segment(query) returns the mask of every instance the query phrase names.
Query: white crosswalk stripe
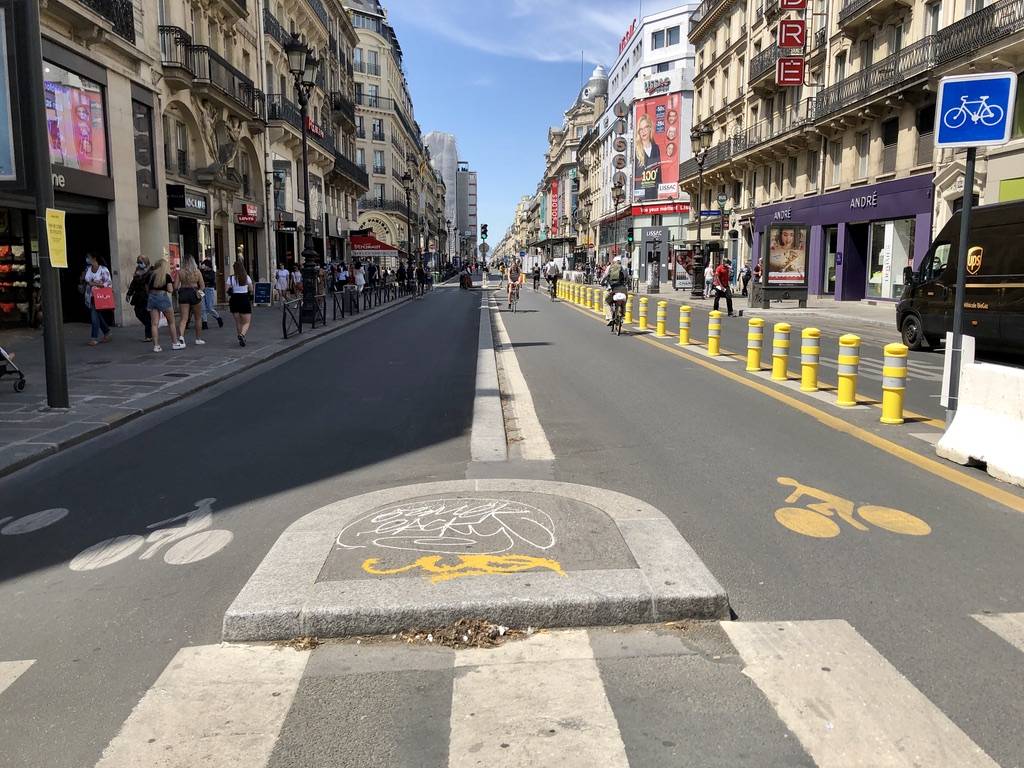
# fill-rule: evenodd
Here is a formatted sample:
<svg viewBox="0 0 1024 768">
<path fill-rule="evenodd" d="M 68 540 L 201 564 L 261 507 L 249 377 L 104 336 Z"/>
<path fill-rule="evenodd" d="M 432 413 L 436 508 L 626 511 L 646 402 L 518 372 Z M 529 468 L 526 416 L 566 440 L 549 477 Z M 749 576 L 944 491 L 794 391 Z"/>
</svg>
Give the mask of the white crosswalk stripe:
<svg viewBox="0 0 1024 768">
<path fill-rule="evenodd" d="M 910 361 L 908 365 L 908 378 L 929 381 L 942 382 L 942 366 L 938 367 Z M 859 370 L 861 374 L 873 379 L 880 379 L 883 366 L 882 361 L 862 357 L 859 364 Z M 823 358 L 820 363 L 824 367 L 834 370 L 838 368 L 837 362 Z"/>
<path fill-rule="evenodd" d="M 1024 653 L 1024 613 L 1008 613 L 1006 614 L 983 614 L 975 615 L 972 617 Z"/>
<path fill-rule="evenodd" d="M 26 671 L 33 665 L 34 660 L 22 660 L 16 661 L 0 662 L 0 695 L 9 687 Z"/>
<path fill-rule="evenodd" d="M 821 768 L 949 766 L 999 768 L 995 763 L 844 620 L 769 623 L 745 622 L 723 623 L 723 627 L 746 664 L 745 673 L 761 688 L 782 719 Z"/>
</svg>

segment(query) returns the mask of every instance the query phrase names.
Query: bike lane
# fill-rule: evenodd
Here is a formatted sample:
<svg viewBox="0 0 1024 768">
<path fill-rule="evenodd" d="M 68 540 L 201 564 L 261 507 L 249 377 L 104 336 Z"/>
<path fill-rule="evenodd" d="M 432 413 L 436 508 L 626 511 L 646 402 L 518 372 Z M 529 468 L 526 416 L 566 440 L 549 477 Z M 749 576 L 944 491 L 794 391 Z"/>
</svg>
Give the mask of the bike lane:
<svg viewBox="0 0 1024 768">
<path fill-rule="evenodd" d="M 4 694 L 0 724 L 0 766 L 90 767 L 149 687 L 182 646 L 219 643 L 224 612 L 284 528 L 307 512 L 354 494 L 411 482 L 464 478 L 474 397 L 479 293 L 440 288 L 422 299 L 236 378 L 203 394 L 0 480 L 0 662 L 33 661 Z"/>
<path fill-rule="evenodd" d="M 1024 714 L 1017 678 L 1008 670 L 1019 669 L 1019 652 L 973 619 L 976 614 L 1024 611 L 1024 578 L 1019 559 L 1024 540 L 1024 515 L 830 426 L 828 420 L 786 405 L 758 391 L 637 338 L 617 338 L 581 312 L 528 296 L 523 305 L 537 313 L 520 313 L 506 325 L 556 458 L 556 479 L 598 485 L 638 497 L 665 512 L 727 590 L 739 620 L 794 620 L 836 618 L 845 619 L 997 761 L 1010 765 L 1024 750 L 1024 737 L 1015 726 Z M 821 404 L 822 412 L 868 429 L 879 417 L 875 409 L 845 413 Z M 807 505 L 838 505 L 847 519 L 823 516 Z M 796 520 L 787 512 L 776 517 L 777 509 L 803 508 Z M 989 482 L 981 471 L 965 470 L 976 481 Z M 1023 495 L 1002 485 L 1018 501 Z M 835 533 L 827 539 L 806 534 Z"/>
</svg>

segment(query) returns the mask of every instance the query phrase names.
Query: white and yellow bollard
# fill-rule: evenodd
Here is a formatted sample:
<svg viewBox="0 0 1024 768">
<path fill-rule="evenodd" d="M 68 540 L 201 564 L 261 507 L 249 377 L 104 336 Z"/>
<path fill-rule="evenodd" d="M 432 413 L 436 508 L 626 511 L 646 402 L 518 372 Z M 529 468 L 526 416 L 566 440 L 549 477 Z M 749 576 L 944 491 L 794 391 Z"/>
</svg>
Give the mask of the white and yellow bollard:
<svg viewBox="0 0 1024 768">
<path fill-rule="evenodd" d="M 791 327 L 789 323 L 781 322 L 774 325 L 773 330 L 772 369 L 771 380 L 776 381 L 786 381 L 788 377 L 788 360 L 790 347 Z"/>
<path fill-rule="evenodd" d="M 663 338 L 667 337 L 666 331 L 667 309 L 668 301 L 662 300 L 657 302 L 656 319 L 656 332 L 655 336 L 659 338 Z"/>
<path fill-rule="evenodd" d="M 627 292 L 627 297 L 623 322 L 626 325 L 631 325 L 633 322 L 633 314 L 632 310 L 633 304 L 633 295 L 628 293 Z"/>
<path fill-rule="evenodd" d="M 680 307 L 679 312 L 679 337 L 678 346 L 688 346 L 690 343 L 690 330 L 691 310 L 690 306 L 685 305 Z"/>
<path fill-rule="evenodd" d="M 853 334 L 847 334 L 839 338 L 840 349 L 838 359 L 838 394 L 837 405 L 841 407 L 853 407 L 857 405 L 856 389 L 859 364 L 859 348 L 861 339 Z"/>
<path fill-rule="evenodd" d="M 748 322 L 747 351 L 747 356 L 746 371 L 751 372 L 759 372 L 761 369 L 761 365 L 765 320 L 758 317 L 752 317 Z"/>
<path fill-rule="evenodd" d="M 908 347 L 901 343 L 894 343 L 884 346 L 884 365 L 882 373 L 882 387 L 883 391 L 881 423 L 891 425 L 904 424 L 903 409 L 907 373 Z"/>
<path fill-rule="evenodd" d="M 707 347 L 709 354 L 715 356 L 720 355 L 720 345 L 721 321 L 722 313 L 717 310 L 712 310 L 709 314 L 708 336 Z"/>
<path fill-rule="evenodd" d="M 647 330 L 648 326 L 648 320 L 647 316 L 648 308 L 648 298 L 645 296 L 640 298 L 639 303 L 639 313 L 638 328 L 641 330 Z"/>
<path fill-rule="evenodd" d="M 604 314 L 604 298 L 605 292 L 603 288 L 598 287 L 594 289 L 593 302 L 592 308 L 595 313 Z"/>
<path fill-rule="evenodd" d="M 820 341 L 821 333 L 819 329 L 813 327 L 802 330 L 801 349 L 801 391 L 808 392 L 818 391 L 818 373 L 820 361 Z"/>
</svg>

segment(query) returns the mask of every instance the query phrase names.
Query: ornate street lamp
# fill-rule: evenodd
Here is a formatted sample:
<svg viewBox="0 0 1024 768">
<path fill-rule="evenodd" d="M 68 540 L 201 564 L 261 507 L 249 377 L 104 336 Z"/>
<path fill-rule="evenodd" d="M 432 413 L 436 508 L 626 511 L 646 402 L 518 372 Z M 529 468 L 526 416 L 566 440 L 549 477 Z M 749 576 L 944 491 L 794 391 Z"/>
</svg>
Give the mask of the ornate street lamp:
<svg viewBox="0 0 1024 768">
<path fill-rule="evenodd" d="M 697 236 L 693 262 L 693 274 L 691 298 L 701 298 L 703 294 L 703 282 L 704 260 L 702 251 L 701 230 L 701 222 L 703 171 L 713 132 L 712 128 L 707 125 L 701 126 L 697 125 L 691 131 L 690 136 L 693 153 L 698 169 L 698 191 L 696 205 Z"/>
<path fill-rule="evenodd" d="M 413 256 L 413 237 L 412 233 L 414 221 L 412 217 L 410 200 L 411 196 L 413 178 L 407 170 L 402 177 L 402 184 L 405 192 L 406 200 L 406 210 L 405 210 L 407 225 L 407 252 L 409 266 L 412 266 Z"/>
<path fill-rule="evenodd" d="M 619 225 L 618 209 L 620 204 L 625 200 L 625 191 L 622 182 L 616 182 L 612 187 L 612 196 L 615 208 L 615 215 L 613 227 L 613 236 L 616 249 L 618 249 Z"/>
<path fill-rule="evenodd" d="M 452 237 L 451 233 L 452 223 L 450 219 L 445 219 L 446 245 L 447 256 L 449 264 L 454 264 L 452 252 Z"/>
<path fill-rule="evenodd" d="M 308 138 L 307 127 L 309 95 L 315 83 L 319 62 L 313 50 L 297 35 L 293 35 L 292 39 L 286 43 L 285 50 L 287 55 L 289 70 L 292 75 L 300 107 L 302 146 L 304 204 L 304 243 L 302 253 L 303 294 L 302 315 L 303 319 L 310 322 L 315 318 L 316 308 L 317 270 L 317 253 L 313 245 L 312 223 L 308 159 Z"/>
</svg>

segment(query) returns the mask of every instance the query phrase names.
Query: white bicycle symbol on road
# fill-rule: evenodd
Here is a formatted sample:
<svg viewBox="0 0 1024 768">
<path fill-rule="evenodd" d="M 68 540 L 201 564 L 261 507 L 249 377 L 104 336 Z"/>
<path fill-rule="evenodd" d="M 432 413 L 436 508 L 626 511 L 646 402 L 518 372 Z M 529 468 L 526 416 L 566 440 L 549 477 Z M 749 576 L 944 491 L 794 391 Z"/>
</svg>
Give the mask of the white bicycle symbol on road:
<svg viewBox="0 0 1024 768">
<path fill-rule="evenodd" d="M 960 105 L 951 108 L 944 113 L 943 122 L 949 129 L 958 129 L 964 125 L 969 117 L 974 124 L 980 123 L 989 127 L 993 127 L 1001 123 L 1005 115 L 1003 108 L 999 105 L 988 105 L 988 95 L 981 96 L 976 100 L 969 100 L 965 94 L 961 99 Z M 977 107 L 973 111 L 969 105 Z"/>
<path fill-rule="evenodd" d="M 185 565 L 205 559 L 224 549 L 233 540 L 233 532 L 211 528 L 213 517 L 212 506 L 217 499 L 205 498 L 196 502 L 192 511 L 148 525 L 146 529 L 157 529 L 145 536 L 132 534 L 113 537 L 97 543 L 78 554 L 68 565 L 74 571 L 95 570 L 115 563 L 132 555 L 145 544 L 151 545 L 138 556 L 140 560 L 152 559 L 164 546 L 163 560 L 170 565 Z M 183 520 L 183 525 L 164 528 L 160 527 Z"/>
</svg>

